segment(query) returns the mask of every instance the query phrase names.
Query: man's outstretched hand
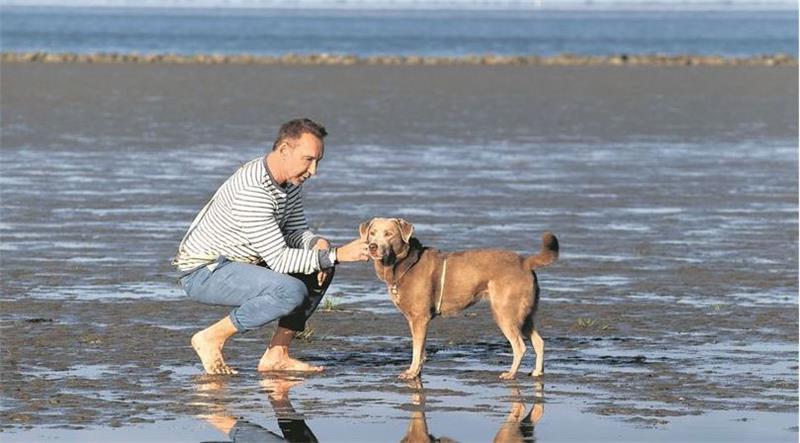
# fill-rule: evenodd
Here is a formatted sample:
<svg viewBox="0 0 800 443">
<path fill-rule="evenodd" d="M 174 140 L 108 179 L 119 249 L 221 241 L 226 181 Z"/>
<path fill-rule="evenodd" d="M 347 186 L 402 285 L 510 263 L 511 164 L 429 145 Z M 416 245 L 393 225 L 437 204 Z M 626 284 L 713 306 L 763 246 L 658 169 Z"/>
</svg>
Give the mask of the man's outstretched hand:
<svg viewBox="0 0 800 443">
<path fill-rule="evenodd" d="M 369 259 L 367 242 L 359 238 L 358 238 L 342 246 L 337 249 L 337 261 L 344 262 L 366 261 Z"/>
</svg>

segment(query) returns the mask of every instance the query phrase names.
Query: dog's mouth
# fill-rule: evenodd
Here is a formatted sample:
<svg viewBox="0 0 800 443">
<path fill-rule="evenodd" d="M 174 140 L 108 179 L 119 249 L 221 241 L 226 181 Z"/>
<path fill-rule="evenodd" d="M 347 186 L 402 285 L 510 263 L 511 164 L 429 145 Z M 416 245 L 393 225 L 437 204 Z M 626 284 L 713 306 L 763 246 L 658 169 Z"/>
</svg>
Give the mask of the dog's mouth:
<svg viewBox="0 0 800 443">
<path fill-rule="evenodd" d="M 394 264 L 396 260 L 396 255 L 390 245 L 385 245 L 381 246 L 377 244 L 371 243 L 368 249 L 368 254 L 371 259 L 378 261 L 385 266 Z"/>
<path fill-rule="evenodd" d="M 397 257 L 394 251 L 390 249 L 390 250 L 386 251 L 385 255 L 384 255 L 380 257 L 375 257 L 376 259 L 380 258 L 381 264 L 385 266 L 390 266 L 394 265 L 397 259 Z"/>
</svg>

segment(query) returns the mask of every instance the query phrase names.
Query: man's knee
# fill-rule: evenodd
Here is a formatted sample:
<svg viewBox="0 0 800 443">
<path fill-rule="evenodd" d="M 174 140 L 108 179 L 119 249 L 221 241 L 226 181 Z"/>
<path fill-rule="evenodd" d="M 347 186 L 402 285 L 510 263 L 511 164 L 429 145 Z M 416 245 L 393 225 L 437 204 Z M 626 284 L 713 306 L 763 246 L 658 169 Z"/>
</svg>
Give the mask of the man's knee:
<svg viewBox="0 0 800 443">
<path fill-rule="evenodd" d="M 291 277 L 290 276 L 282 286 L 283 294 L 287 302 L 293 309 L 303 304 L 308 295 L 308 289 L 304 283 L 298 279 Z"/>
</svg>

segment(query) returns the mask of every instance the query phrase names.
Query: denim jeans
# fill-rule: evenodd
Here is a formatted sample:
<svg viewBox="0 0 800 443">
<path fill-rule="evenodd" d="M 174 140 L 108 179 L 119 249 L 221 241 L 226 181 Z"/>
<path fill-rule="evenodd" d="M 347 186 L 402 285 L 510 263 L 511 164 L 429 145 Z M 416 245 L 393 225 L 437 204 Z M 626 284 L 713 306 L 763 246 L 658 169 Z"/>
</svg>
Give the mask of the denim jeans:
<svg viewBox="0 0 800 443">
<path fill-rule="evenodd" d="M 279 326 L 296 331 L 303 331 L 307 320 L 317 307 L 332 280 L 333 272 L 321 287 L 318 283 L 316 274 L 282 274 L 261 266 L 233 261 L 221 256 L 213 269 L 203 266 L 181 277 L 179 283 L 191 299 L 205 304 L 231 306 L 235 307 L 230 313 L 230 318 L 238 332 L 244 332 L 258 328 L 279 318 Z"/>
</svg>

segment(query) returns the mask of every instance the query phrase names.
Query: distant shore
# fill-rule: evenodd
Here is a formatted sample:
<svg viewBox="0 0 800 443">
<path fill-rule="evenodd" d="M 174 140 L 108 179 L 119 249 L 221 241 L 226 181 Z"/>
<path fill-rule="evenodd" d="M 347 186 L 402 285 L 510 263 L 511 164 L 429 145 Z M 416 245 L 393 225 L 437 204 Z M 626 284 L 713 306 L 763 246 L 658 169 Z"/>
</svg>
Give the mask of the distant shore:
<svg viewBox="0 0 800 443">
<path fill-rule="evenodd" d="M 245 55 L 203 54 L 189 55 L 167 54 L 105 53 L 86 54 L 35 52 L 1 52 L 0 61 L 8 63 L 110 63 L 165 64 L 302 65 L 477 65 L 497 66 L 501 65 L 518 66 L 621 66 L 625 65 L 634 66 L 798 66 L 797 58 L 787 54 L 778 54 L 743 57 L 728 57 L 712 55 L 674 55 L 654 54 L 632 55 L 624 54 L 601 56 L 566 54 L 547 56 L 524 55 L 516 56 L 494 55 L 477 55 L 452 57 L 442 56 L 413 56 L 393 55 L 361 57 L 352 55 L 314 54 L 290 54 L 278 56 L 258 55 Z"/>
</svg>

